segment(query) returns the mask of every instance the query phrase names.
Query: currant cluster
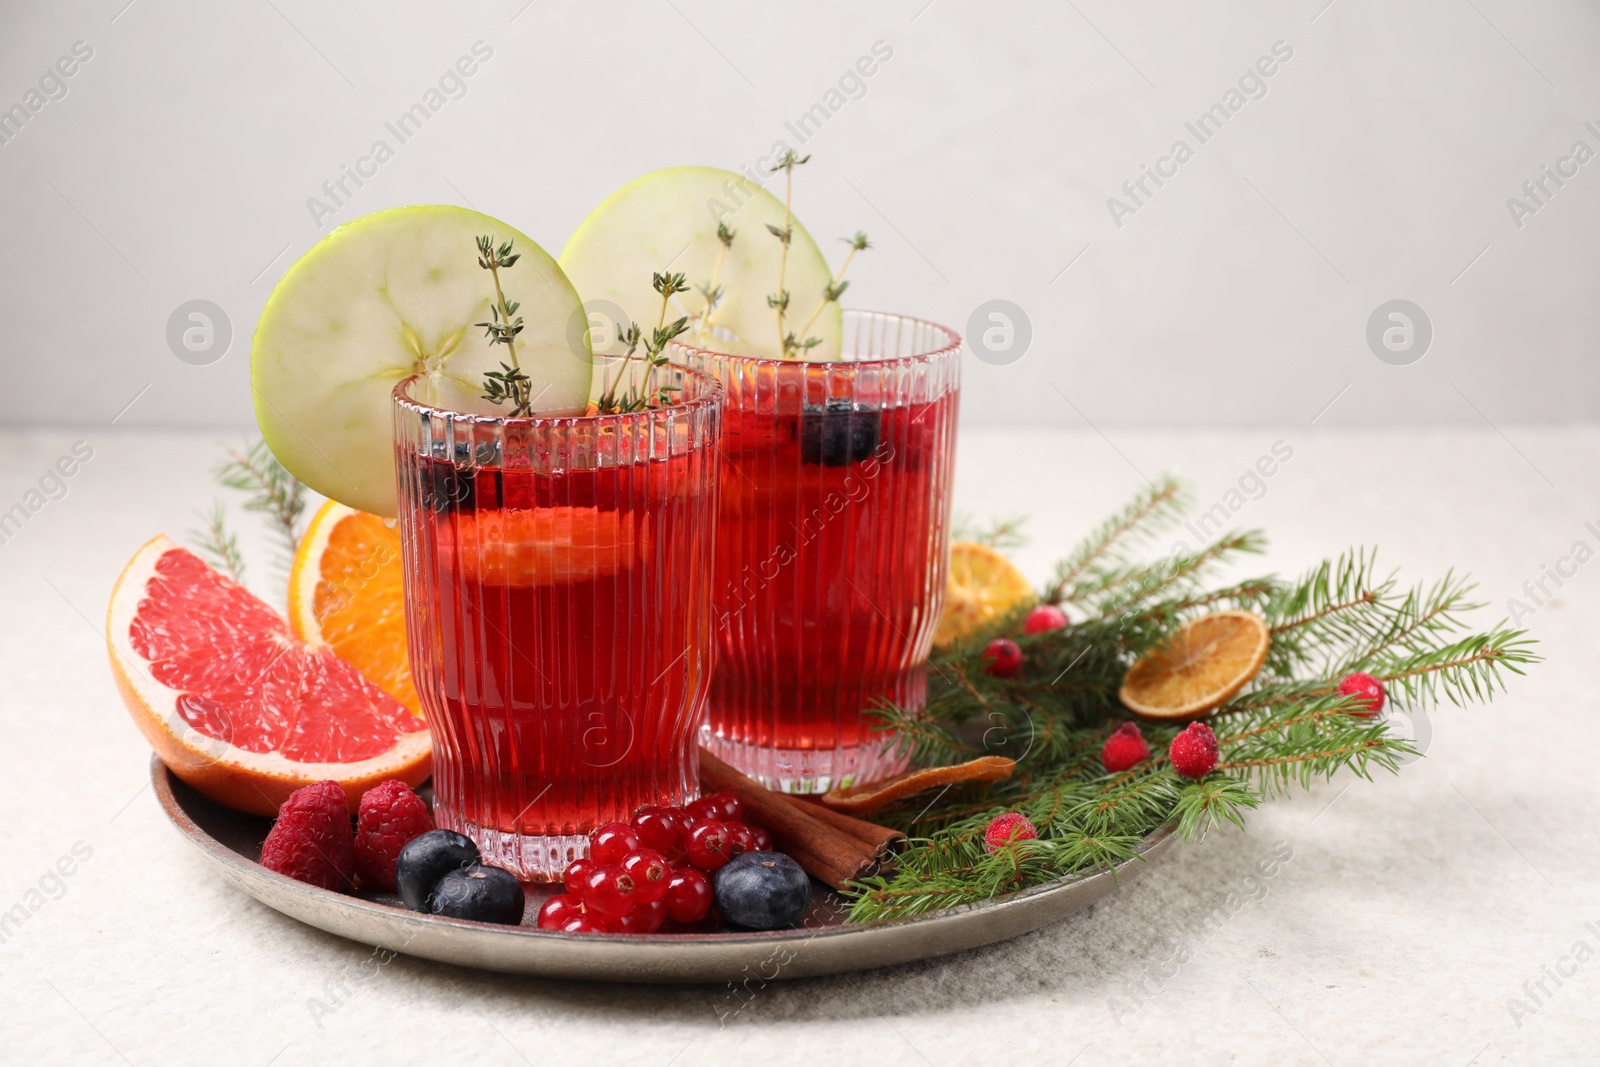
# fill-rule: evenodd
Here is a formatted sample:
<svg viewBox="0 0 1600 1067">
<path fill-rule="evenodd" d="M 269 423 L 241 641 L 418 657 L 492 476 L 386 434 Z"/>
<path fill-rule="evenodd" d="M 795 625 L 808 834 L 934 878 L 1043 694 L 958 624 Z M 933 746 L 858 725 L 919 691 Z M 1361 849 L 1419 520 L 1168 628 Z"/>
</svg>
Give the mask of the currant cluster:
<svg viewBox="0 0 1600 1067">
<path fill-rule="evenodd" d="M 571 932 L 656 933 L 668 919 L 678 923 L 700 923 L 713 912 L 714 892 L 710 875 L 744 852 L 771 852 L 774 840 L 766 829 L 745 824 L 739 799 L 727 792 L 706 796 L 682 808 L 649 805 L 638 809 L 628 823 L 612 822 L 590 831 L 590 855 L 569 865 L 562 876 L 566 892 L 548 899 L 539 912 L 538 928 Z"/>
</svg>

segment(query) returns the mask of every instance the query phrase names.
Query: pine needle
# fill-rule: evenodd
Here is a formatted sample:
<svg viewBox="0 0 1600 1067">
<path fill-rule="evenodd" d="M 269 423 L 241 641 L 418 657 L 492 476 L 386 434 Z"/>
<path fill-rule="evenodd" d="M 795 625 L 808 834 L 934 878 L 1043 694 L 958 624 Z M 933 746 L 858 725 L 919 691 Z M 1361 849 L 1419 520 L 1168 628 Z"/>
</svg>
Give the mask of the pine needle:
<svg viewBox="0 0 1600 1067">
<path fill-rule="evenodd" d="M 189 537 L 202 557 L 214 567 L 227 573 L 236 583 L 244 584 L 245 564 L 235 536 L 227 527 L 224 507 L 220 500 L 215 500 L 212 513 L 196 512 L 205 526 L 188 532 Z"/>
<path fill-rule="evenodd" d="M 216 468 L 215 475 L 220 485 L 245 493 L 244 510 L 266 515 L 278 550 L 277 562 L 282 578 L 286 581 L 299 540 L 299 522 L 305 507 L 305 486 L 286 470 L 262 440 L 258 440 L 241 450 L 230 450 L 227 460 Z"/>
</svg>

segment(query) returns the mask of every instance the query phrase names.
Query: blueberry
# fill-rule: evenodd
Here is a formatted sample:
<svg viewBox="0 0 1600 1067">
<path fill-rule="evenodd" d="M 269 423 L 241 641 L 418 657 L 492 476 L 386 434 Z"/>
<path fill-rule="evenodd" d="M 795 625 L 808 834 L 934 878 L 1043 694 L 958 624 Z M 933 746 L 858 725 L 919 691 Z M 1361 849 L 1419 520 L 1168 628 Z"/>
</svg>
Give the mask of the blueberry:
<svg viewBox="0 0 1600 1067">
<path fill-rule="evenodd" d="M 398 894 L 407 907 L 417 911 L 428 911 L 435 888 L 447 873 L 479 863 L 481 857 L 477 846 L 467 837 L 454 831 L 436 829 L 422 834 L 407 843 L 400 851 L 396 865 L 396 878 Z"/>
<path fill-rule="evenodd" d="M 881 410 L 857 410 L 847 398 L 829 399 L 825 408 L 808 408 L 802 415 L 800 428 L 802 462 L 827 466 L 844 466 L 867 459 L 878 446 L 881 423 Z"/>
<path fill-rule="evenodd" d="M 800 865 L 787 855 L 774 852 L 748 852 L 737 856 L 715 872 L 713 877 L 716 905 L 728 921 L 756 930 L 773 930 L 792 926 L 805 912 L 810 902 L 812 889 L 809 877 Z"/>
<path fill-rule="evenodd" d="M 455 918 L 510 925 L 520 924 L 523 916 L 525 899 L 521 883 L 511 872 L 495 867 L 474 865 L 447 873 L 438 883 L 433 893 L 431 910 L 435 914 Z"/>
<path fill-rule="evenodd" d="M 425 461 L 422 468 L 418 490 L 425 506 L 438 513 L 472 510 L 478 503 L 479 492 L 486 489 L 495 499 L 484 501 L 487 506 L 497 505 L 500 486 L 500 473 L 496 470 L 480 470 L 498 466 L 500 451 L 497 442 L 483 441 L 474 449 L 468 441 L 460 440 L 451 443 L 444 440 L 434 440 L 429 450 L 431 462 Z M 480 489 L 480 479 L 485 483 Z"/>
</svg>

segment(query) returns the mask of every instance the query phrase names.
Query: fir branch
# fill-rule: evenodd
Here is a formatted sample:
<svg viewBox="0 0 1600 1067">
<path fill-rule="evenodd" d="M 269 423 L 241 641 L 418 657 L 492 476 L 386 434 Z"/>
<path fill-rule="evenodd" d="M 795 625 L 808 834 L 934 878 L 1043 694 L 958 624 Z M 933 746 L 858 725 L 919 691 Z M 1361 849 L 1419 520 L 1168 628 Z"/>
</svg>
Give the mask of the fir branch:
<svg viewBox="0 0 1600 1067">
<path fill-rule="evenodd" d="M 951 528 L 951 540 L 979 543 L 1000 551 L 1012 550 L 1025 546 L 1028 539 L 1022 532 L 1027 517 L 1014 515 L 992 520 L 986 524 L 980 524 L 969 515 L 959 515 L 954 518 Z"/>
<path fill-rule="evenodd" d="M 225 572 L 238 584 L 245 584 L 245 562 L 239 548 L 236 535 L 227 527 L 225 511 L 222 503 L 220 499 L 214 501 L 212 513 L 197 512 L 204 524 L 201 529 L 189 531 L 188 535 L 202 557 L 214 567 Z"/>
<path fill-rule="evenodd" d="M 1150 486 L 1120 513 L 1101 525 L 1071 554 L 1058 567 L 1056 577 L 1041 599 L 1047 603 L 1072 602 L 1072 594 L 1079 579 L 1101 560 L 1109 558 L 1124 544 L 1141 541 L 1177 517 L 1184 503 L 1180 484 L 1172 477 L 1163 477 L 1160 481 Z"/>
<path fill-rule="evenodd" d="M 261 438 L 241 450 L 229 450 L 228 459 L 215 469 L 215 477 L 221 485 L 247 494 L 244 504 L 245 510 L 266 515 L 279 551 L 278 561 L 282 575 L 286 581 L 299 540 L 299 522 L 306 504 L 305 487 L 281 464 Z"/>
</svg>

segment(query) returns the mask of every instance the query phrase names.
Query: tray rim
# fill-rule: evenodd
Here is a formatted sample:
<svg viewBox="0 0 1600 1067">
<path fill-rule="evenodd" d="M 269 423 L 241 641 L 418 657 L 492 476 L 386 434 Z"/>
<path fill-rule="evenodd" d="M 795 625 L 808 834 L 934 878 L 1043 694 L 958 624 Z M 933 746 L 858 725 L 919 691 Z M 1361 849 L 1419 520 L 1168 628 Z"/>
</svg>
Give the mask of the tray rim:
<svg viewBox="0 0 1600 1067">
<path fill-rule="evenodd" d="M 981 903 L 959 905 L 921 915 L 872 923 L 795 928 L 781 931 L 733 931 L 713 933 L 681 933 L 604 937 L 427 915 L 303 883 L 263 867 L 211 835 L 190 816 L 172 789 L 172 780 L 182 780 L 154 753 L 150 760 L 151 787 L 162 810 L 174 827 L 236 886 L 269 907 L 314 928 L 355 942 L 390 949 L 375 939 L 335 929 L 307 917 L 304 911 L 349 915 L 354 922 L 338 925 L 402 926 L 417 930 L 456 931 L 470 943 L 496 942 L 571 947 L 597 959 L 599 971 L 611 971 L 618 957 L 631 958 L 670 953 L 680 965 L 664 968 L 685 976 L 576 974 L 552 961 L 552 971 L 501 966 L 492 960 L 470 962 L 411 949 L 409 939 L 392 951 L 457 965 L 504 972 L 584 978 L 603 981 L 692 982 L 717 981 L 703 975 L 728 958 L 730 950 L 772 949 L 891 939 L 927 942 L 930 951 L 857 966 L 800 967 L 766 979 L 805 977 L 867 969 L 940 956 L 1006 940 L 1053 923 L 1143 874 L 1149 862 L 1166 853 L 1177 840 L 1175 821 L 1163 825 L 1146 837 L 1133 857 L 1105 870 L 1066 876 Z M 997 937 L 976 940 L 955 937 L 949 947 L 935 947 L 941 936 L 971 923 L 975 916 L 1015 920 L 1046 899 L 1075 891 L 1086 897 L 1080 904 Z M 226 807 L 197 793 L 205 803 Z M 305 908 L 288 906 L 303 901 Z"/>
</svg>

